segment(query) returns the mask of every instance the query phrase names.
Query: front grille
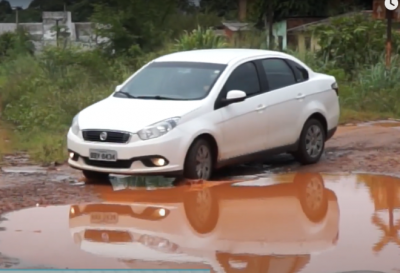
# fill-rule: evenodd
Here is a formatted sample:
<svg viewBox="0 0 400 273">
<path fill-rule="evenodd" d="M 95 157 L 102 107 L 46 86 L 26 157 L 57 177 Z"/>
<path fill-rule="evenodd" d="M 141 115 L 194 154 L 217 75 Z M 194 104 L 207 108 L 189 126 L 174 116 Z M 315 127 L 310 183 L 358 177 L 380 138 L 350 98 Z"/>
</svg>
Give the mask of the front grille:
<svg viewBox="0 0 400 273">
<path fill-rule="evenodd" d="M 109 168 L 118 169 L 129 169 L 131 166 L 133 162 L 133 160 L 125 160 L 109 161 L 111 162 L 105 161 L 100 161 L 92 160 L 88 158 L 83 157 L 84 160 L 86 165 L 97 167 Z"/>
<path fill-rule="evenodd" d="M 94 230 L 86 230 L 84 233 L 84 238 L 89 241 L 98 242 L 116 243 L 131 242 L 133 241 L 131 236 L 130 233 L 123 231 L 114 231 Z"/>
<path fill-rule="evenodd" d="M 125 143 L 129 141 L 130 135 L 129 133 L 122 132 L 95 130 L 83 130 L 82 132 L 84 140 L 87 141 L 98 142 L 119 143 Z M 108 134 L 105 140 L 101 140 L 100 138 L 100 134 L 104 132 Z"/>
</svg>

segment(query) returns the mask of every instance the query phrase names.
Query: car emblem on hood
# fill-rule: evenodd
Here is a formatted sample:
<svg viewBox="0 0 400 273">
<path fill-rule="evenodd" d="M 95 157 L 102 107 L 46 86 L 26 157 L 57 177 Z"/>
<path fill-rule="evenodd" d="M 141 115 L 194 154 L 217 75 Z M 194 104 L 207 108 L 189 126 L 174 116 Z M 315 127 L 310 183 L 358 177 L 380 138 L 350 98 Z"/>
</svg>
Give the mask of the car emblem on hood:
<svg viewBox="0 0 400 273">
<path fill-rule="evenodd" d="M 102 132 L 100 135 L 100 140 L 105 141 L 107 138 L 107 132 Z"/>
</svg>

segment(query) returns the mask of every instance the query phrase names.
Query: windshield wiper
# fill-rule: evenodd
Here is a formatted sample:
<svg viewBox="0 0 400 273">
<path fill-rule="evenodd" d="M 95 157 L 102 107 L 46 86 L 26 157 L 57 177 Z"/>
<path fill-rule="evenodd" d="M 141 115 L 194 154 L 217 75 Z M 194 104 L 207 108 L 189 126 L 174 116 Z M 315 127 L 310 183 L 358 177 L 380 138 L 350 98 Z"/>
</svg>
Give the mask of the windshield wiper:
<svg viewBox="0 0 400 273">
<path fill-rule="evenodd" d="M 143 99 L 147 99 L 164 100 L 187 100 L 185 99 L 176 98 L 163 96 L 155 95 L 157 96 L 137 96 L 134 98 Z"/>
<path fill-rule="evenodd" d="M 121 91 L 119 91 L 114 94 L 122 94 L 129 98 L 137 98 L 137 97 L 132 95 L 127 92 Z"/>
<path fill-rule="evenodd" d="M 124 95 L 129 98 L 140 99 L 147 99 L 164 100 L 185 100 L 187 99 L 183 99 L 170 97 L 155 95 L 157 96 L 134 96 L 127 92 L 121 91 L 119 91 L 114 94 L 120 94 Z"/>
</svg>

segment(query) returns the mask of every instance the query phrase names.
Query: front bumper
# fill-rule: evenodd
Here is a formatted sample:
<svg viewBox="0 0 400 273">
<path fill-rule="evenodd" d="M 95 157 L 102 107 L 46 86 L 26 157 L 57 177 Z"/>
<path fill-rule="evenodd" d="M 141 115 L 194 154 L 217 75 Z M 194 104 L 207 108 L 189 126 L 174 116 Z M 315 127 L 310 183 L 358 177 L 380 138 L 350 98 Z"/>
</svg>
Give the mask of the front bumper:
<svg viewBox="0 0 400 273">
<path fill-rule="evenodd" d="M 128 143 L 114 143 L 92 142 L 86 141 L 81 137 L 74 134 L 69 130 L 67 140 L 68 151 L 74 153 L 74 158 L 69 158 L 68 163 L 71 167 L 76 169 L 108 173 L 133 175 L 131 174 L 155 174 L 159 175 L 168 174 L 178 175 L 182 173 L 185 158 L 187 150 L 190 144 L 189 139 L 176 128 L 160 138 L 142 141 L 135 133 Z M 89 159 L 89 149 L 113 150 L 117 152 L 118 158 L 117 162 L 94 161 Z M 164 158 L 168 163 L 164 166 L 158 167 L 151 164 L 149 159 L 153 157 Z"/>
</svg>

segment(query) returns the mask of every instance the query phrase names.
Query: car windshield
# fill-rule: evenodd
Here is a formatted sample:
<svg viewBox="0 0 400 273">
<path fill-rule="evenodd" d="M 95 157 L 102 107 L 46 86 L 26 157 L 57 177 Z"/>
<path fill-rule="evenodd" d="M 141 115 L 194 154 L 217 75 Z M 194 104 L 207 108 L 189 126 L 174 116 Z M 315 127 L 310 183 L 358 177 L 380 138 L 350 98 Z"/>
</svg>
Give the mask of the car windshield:
<svg viewBox="0 0 400 273">
<path fill-rule="evenodd" d="M 216 81 L 227 65 L 205 63 L 183 62 L 154 62 L 147 66 L 132 78 L 120 91 L 114 94 L 119 97 L 140 98 L 146 99 L 199 100 L 206 97 Z"/>
</svg>

